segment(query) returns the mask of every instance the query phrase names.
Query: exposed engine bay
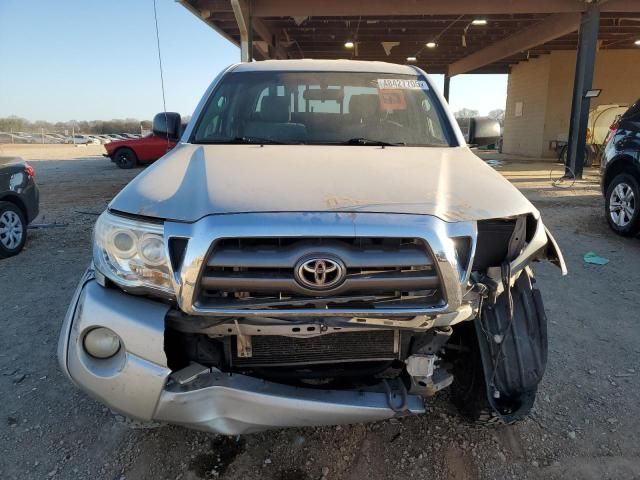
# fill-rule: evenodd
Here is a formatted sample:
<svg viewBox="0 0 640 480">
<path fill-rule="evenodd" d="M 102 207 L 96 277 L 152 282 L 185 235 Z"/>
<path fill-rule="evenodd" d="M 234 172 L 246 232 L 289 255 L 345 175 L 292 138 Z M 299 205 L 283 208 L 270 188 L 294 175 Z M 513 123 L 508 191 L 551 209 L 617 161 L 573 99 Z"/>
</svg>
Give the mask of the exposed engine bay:
<svg viewBox="0 0 640 480">
<path fill-rule="evenodd" d="M 512 275 L 511 264 L 533 238 L 538 223 L 533 217 L 519 217 L 514 219 L 478 222 L 477 244 L 467 291 L 463 299 L 470 313 L 447 323 L 429 318 L 398 328 L 402 320 L 364 324 L 360 318 L 331 317 L 326 297 L 318 296 L 305 300 L 292 300 L 293 305 L 320 302 L 329 310 L 326 317 L 286 318 L 253 317 L 249 318 L 192 316 L 173 308 L 166 316 L 165 348 L 170 369 L 179 371 L 193 365 L 226 373 L 244 375 L 295 387 L 325 389 L 379 389 L 427 397 L 453 384 L 453 395 L 463 409 L 469 405 L 470 388 L 478 389 L 478 380 L 482 379 L 488 402 L 498 416 L 507 421 L 519 418 L 531 408 L 536 389 L 546 366 L 546 321 L 539 291 L 533 288 L 533 272 L 527 267 Z M 407 302 L 424 296 L 424 292 L 396 292 L 384 293 L 384 301 Z M 261 306 L 272 301 L 281 304 L 288 302 L 281 292 L 271 298 L 264 287 Z M 254 295 L 231 293 L 222 301 L 251 302 Z M 315 242 L 331 252 L 340 251 L 340 242 Z M 250 249 L 268 256 L 271 247 L 253 245 Z M 235 268 L 232 275 L 245 279 L 246 269 Z M 365 293 L 378 302 L 380 292 L 371 290 Z M 238 244 L 232 261 L 238 263 L 238 252 L 247 245 Z M 230 255 L 226 241 L 224 253 L 213 253 L 211 257 Z M 385 243 L 387 255 L 394 248 L 407 248 Z M 463 259 L 468 254 L 463 244 L 458 253 Z M 401 408 L 402 400 L 393 406 L 390 399 L 390 408 Z M 343 303 L 354 302 L 353 297 L 345 297 Z M 295 248 L 299 243 L 288 244 L 287 249 Z M 354 246 L 349 246 L 351 255 L 356 255 Z M 357 274 L 370 274 L 360 269 Z"/>
</svg>

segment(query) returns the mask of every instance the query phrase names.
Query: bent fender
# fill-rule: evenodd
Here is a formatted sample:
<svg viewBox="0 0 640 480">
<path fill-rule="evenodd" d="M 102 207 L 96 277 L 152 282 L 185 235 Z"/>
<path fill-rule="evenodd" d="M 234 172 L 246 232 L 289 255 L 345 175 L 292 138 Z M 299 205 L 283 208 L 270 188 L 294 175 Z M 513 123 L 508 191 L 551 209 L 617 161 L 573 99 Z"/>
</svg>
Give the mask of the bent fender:
<svg viewBox="0 0 640 480">
<path fill-rule="evenodd" d="M 552 235 L 547 227 L 544 227 L 548 240 L 547 246 L 545 252 L 547 260 L 558 267 L 560 269 L 563 276 L 567 275 L 568 272 L 565 261 L 558 245 L 555 239 Z"/>
</svg>

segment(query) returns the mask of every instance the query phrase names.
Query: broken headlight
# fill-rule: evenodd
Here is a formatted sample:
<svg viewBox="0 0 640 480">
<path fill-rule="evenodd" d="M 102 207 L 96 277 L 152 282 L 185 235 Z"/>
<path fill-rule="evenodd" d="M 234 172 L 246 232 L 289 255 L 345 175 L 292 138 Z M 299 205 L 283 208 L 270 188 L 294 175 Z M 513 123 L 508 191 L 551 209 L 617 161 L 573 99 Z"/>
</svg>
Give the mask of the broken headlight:
<svg viewBox="0 0 640 480">
<path fill-rule="evenodd" d="M 170 265 L 164 242 L 163 233 L 164 229 L 162 224 L 144 222 L 114 215 L 106 211 L 98 218 L 94 232 L 94 247 L 93 256 L 96 269 L 109 279 L 126 290 L 160 294 L 170 298 L 174 296 L 174 290 L 172 286 Z"/>
</svg>

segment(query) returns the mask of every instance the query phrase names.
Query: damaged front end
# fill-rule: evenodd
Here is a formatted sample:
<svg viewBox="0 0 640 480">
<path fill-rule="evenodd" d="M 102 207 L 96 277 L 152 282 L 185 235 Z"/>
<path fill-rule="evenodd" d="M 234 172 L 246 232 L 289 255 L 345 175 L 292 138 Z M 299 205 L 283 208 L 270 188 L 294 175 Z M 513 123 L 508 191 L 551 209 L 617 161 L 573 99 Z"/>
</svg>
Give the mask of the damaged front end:
<svg viewBox="0 0 640 480">
<path fill-rule="evenodd" d="M 528 413 L 546 364 L 546 323 L 540 295 L 534 288 L 530 262 L 547 258 L 567 272 L 560 252 L 537 214 L 494 220 L 447 223 L 433 216 L 362 213 L 286 213 L 210 216 L 193 223 L 166 222 L 148 227 L 139 219 L 131 226 L 113 211 L 115 228 L 105 230 L 106 246 L 111 239 L 128 247 L 128 231 L 148 247 L 144 254 L 152 258 L 154 241 L 161 239 L 167 262 L 129 268 L 121 277 L 109 270 L 118 261 L 103 262 L 108 246 L 95 252 L 96 271 L 90 270 L 83 280 L 66 317 L 60 340 L 59 357 L 62 367 L 74 382 L 113 409 L 138 419 L 163 421 L 229 434 L 253 432 L 268 428 L 362 422 L 424 412 L 423 400 L 448 386 L 460 411 L 477 420 L 486 414 L 510 423 Z M 111 357 L 101 359 L 87 342 L 88 334 L 101 328 L 113 333 L 120 347 Z"/>
</svg>

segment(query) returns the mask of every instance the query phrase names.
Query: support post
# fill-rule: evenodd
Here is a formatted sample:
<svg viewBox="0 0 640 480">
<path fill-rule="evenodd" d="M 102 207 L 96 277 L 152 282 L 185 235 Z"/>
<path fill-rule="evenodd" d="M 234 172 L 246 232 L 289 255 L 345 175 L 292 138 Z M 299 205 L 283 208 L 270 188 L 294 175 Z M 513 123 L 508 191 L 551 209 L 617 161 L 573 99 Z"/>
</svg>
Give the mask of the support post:
<svg viewBox="0 0 640 480">
<path fill-rule="evenodd" d="M 246 63 L 246 62 L 250 62 L 251 60 L 249 52 L 249 46 L 248 35 L 241 35 L 241 46 L 240 44 L 241 52 L 241 62 Z"/>
<path fill-rule="evenodd" d="M 599 27 L 600 13 L 599 1 L 588 4 L 587 9 L 582 15 L 579 33 L 571 112 L 568 146 L 566 175 L 573 175 L 578 179 L 582 178 L 585 159 L 586 134 L 590 104 L 590 99 L 585 96 L 586 92 L 592 88 L 592 84 Z"/>
<path fill-rule="evenodd" d="M 241 62 L 251 62 L 253 50 L 252 46 L 253 36 L 253 31 L 251 23 L 251 18 L 249 6 L 247 0 L 231 0 L 231 4 L 240 34 L 240 38 Z"/>
<path fill-rule="evenodd" d="M 252 62 L 254 58 L 254 47 L 253 43 L 254 41 L 253 20 L 251 10 L 249 10 L 248 23 L 247 41 L 248 45 L 248 62 Z"/>
<path fill-rule="evenodd" d="M 450 91 L 450 81 L 451 77 L 447 75 L 445 75 L 444 80 L 444 86 L 443 95 L 448 104 L 449 103 Z"/>
</svg>

